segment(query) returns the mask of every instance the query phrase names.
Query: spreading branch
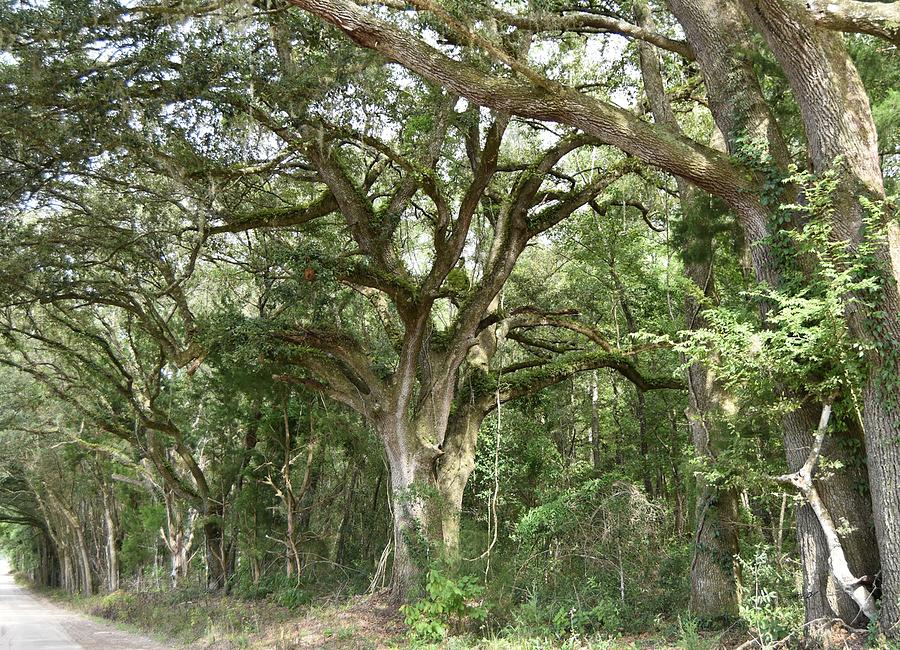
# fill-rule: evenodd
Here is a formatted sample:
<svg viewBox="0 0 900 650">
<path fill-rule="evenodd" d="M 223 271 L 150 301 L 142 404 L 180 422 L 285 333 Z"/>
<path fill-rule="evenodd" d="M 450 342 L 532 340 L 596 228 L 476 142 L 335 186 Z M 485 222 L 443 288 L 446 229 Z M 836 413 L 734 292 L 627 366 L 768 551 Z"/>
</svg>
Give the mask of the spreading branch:
<svg viewBox="0 0 900 650">
<path fill-rule="evenodd" d="M 378 18 L 348 0 L 291 0 L 292 4 L 336 26 L 357 44 L 379 52 L 432 82 L 439 84 L 477 104 L 528 118 L 567 124 L 637 157 L 641 160 L 687 179 L 711 193 L 724 199 L 734 208 L 744 210 L 750 205 L 756 205 L 755 197 L 760 194 L 759 181 L 751 171 L 733 162 L 724 154 L 702 145 L 664 125 L 649 124 L 627 110 L 599 100 L 549 80 L 537 83 L 533 72 L 526 75 L 526 81 L 486 73 L 471 65 L 450 58 L 438 50 L 394 25 Z"/>
</svg>

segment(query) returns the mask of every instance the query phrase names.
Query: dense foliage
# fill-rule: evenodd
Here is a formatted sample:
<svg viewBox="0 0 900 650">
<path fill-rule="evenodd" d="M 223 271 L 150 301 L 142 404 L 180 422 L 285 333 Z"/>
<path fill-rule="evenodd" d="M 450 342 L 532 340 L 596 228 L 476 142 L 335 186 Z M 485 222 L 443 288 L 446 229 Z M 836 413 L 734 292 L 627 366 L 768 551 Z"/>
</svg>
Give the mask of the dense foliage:
<svg viewBox="0 0 900 650">
<path fill-rule="evenodd" d="M 0 547 L 17 570 L 38 584 L 83 594 L 112 593 L 109 610 L 121 613 L 154 593 L 221 592 L 295 609 L 370 593 L 401 613 L 415 643 L 486 637 L 608 638 L 651 632 L 697 648 L 752 636 L 760 647 L 824 641 L 839 628 L 890 644 L 900 626 L 900 231 L 893 205 L 900 151 L 896 5 L 779 0 L 555 2 L 314 1 L 193 2 L 7 0 L 0 8 Z"/>
</svg>

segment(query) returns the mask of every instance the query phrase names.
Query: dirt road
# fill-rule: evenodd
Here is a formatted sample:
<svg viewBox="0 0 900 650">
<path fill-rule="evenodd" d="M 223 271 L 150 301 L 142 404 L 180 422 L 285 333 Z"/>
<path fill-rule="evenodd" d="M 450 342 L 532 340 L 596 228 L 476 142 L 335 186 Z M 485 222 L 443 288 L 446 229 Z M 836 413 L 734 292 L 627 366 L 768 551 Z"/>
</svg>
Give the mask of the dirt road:
<svg viewBox="0 0 900 650">
<path fill-rule="evenodd" d="M 5 561 L 0 560 L 0 650 L 168 650 L 167 647 L 150 640 L 120 631 L 111 626 L 95 622 L 30 595 L 27 591 L 16 585 Z"/>
</svg>

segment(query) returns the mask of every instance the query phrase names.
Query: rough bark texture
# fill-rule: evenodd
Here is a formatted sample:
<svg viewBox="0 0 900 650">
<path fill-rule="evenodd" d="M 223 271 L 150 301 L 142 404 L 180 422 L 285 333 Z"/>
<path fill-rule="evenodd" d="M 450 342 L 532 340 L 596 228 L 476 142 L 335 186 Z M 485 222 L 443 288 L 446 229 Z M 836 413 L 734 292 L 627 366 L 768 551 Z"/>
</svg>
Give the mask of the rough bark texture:
<svg viewBox="0 0 900 650">
<path fill-rule="evenodd" d="M 851 569 L 835 523 L 824 503 L 814 477 L 822 452 L 831 413 L 831 404 L 824 404 L 818 428 L 806 459 L 798 471 L 778 478 L 780 482 L 790 484 L 796 487 L 804 497 L 806 503 L 818 521 L 828 554 L 828 561 L 833 579 L 847 597 L 851 599 L 858 609 L 860 618 L 874 620 L 876 616 L 874 597 L 869 588 Z"/>
<path fill-rule="evenodd" d="M 436 489 L 433 470 L 435 455 L 432 450 L 419 445 L 415 435 L 408 429 L 398 435 L 384 435 L 391 478 L 391 489 L 393 501 L 394 536 L 394 556 L 391 581 L 391 595 L 398 602 L 403 602 L 413 595 L 420 583 L 423 572 L 434 550 L 436 540 L 440 538 L 434 501 Z"/>
<path fill-rule="evenodd" d="M 230 560 L 230 554 L 226 546 L 225 534 L 223 529 L 221 509 L 213 505 L 205 513 L 206 518 L 203 524 L 203 529 L 205 537 L 205 544 L 207 571 L 207 590 L 216 591 L 225 589 L 231 576 L 232 568 Z"/>
<path fill-rule="evenodd" d="M 745 15 L 734 0 L 669 0 L 669 5 L 684 28 L 695 50 L 706 81 L 712 113 L 731 153 L 738 153 L 749 143 L 762 156 L 769 155 L 771 163 L 783 168 L 789 159 L 782 135 L 766 104 L 751 64 L 742 53 L 749 50 L 751 36 Z M 818 619 L 839 617 L 848 622 L 856 618 L 857 608 L 834 584 L 828 569 L 825 542 L 813 513 L 805 505 L 797 512 L 797 536 L 804 576 L 803 590 L 807 622 Z M 823 490 L 825 501 L 833 515 L 840 520 L 862 521 L 860 533 L 845 541 L 850 558 L 869 558 L 867 566 L 878 565 L 877 556 L 864 521 L 869 511 L 868 498 L 857 490 L 858 478 L 848 470 L 828 478 L 829 487 Z M 807 408 L 788 413 L 781 419 L 789 470 L 796 471 L 803 464 L 816 424 L 816 410 Z M 778 286 L 780 273 L 773 256 L 759 241 L 769 233 L 764 214 L 759 222 L 743 224 L 748 245 L 767 250 L 753 257 L 756 279 Z M 844 449 L 829 444 L 827 454 L 864 475 L 866 469 L 846 456 Z"/>
<path fill-rule="evenodd" d="M 460 518 L 465 487 L 474 468 L 476 447 L 480 426 L 484 418 L 483 412 L 480 408 L 467 406 L 462 409 L 464 412 L 455 417 L 449 428 L 444 450 L 438 470 L 437 480 L 442 500 L 442 532 L 445 552 L 452 562 L 459 558 L 460 527 Z"/>
<path fill-rule="evenodd" d="M 865 235 L 864 210 L 858 199 L 860 195 L 880 199 L 884 193 L 877 138 L 867 94 L 839 34 L 819 29 L 805 6 L 793 0 L 742 0 L 747 12 L 783 67 L 800 109 L 808 139 L 814 169 L 819 173 L 836 168 L 839 174 L 840 185 L 834 197 L 836 210 L 832 225 L 834 238 L 857 245 Z M 854 307 L 848 313 L 851 331 L 860 339 L 874 343 L 877 349 L 870 356 L 869 374 L 862 392 L 863 420 L 868 456 L 869 481 L 883 577 L 882 624 L 893 637 L 900 633 L 900 494 L 897 487 L 900 482 L 900 410 L 896 386 L 887 389 L 884 378 L 897 375 L 896 348 L 900 339 L 900 297 L 895 280 L 900 274 L 899 257 L 884 243 L 877 246 L 875 261 L 886 269 L 879 317 Z"/>
<path fill-rule="evenodd" d="M 807 5 L 816 24 L 821 27 L 837 31 L 868 34 L 882 38 L 900 46 L 900 3 L 896 2 L 849 0 L 807 0 Z"/>
<path fill-rule="evenodd" d="M 868 500 L 858 487 L 866 481 L 865 468 L 860 459 L 848 458 L 846 449 L 854 447 L 841 441 L 857 439 L 859 434 L 852 425 L 837 426 L 834 433 L 826 441 L 821 454 L 830 459 L 841 459 L 845 465 L 823 480 L 818 480 L 817 486 L 824 503 L 838 520 L 847 523 L 846 528 L 853 531 L 844 535 L 843 544 L 851 569 L 858 575 L 875 575 L 880 567 Z M 829 570 L 828 545 L 815 514 L 810 506 L 805 503 L 796 508 L 797 536 L 803 574 L 803 596 L 807 621 L 824 620 L 829 621 L 836 617 L 860 627 L 865 621 L 859 618 L 859 609 L 835 582 Z M 792 472 L 799 471 L 808 457 L 813 438 L 813 429 L 809 426 L 817 416 L 816 407 L 811 404 L 783 419 L 788 469 Z M 809 630 L 814 636 L 817 630 Z"/>
</svg>

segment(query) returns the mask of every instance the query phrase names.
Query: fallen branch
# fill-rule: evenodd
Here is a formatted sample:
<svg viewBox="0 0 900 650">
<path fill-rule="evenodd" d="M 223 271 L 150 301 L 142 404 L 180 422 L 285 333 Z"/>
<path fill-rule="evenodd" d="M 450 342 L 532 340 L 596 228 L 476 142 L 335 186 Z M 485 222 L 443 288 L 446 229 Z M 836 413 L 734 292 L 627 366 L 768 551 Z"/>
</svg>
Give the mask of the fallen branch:
<svg viewBox="0 0 900 650">
<path fill-rule="evenodd" d="M 831 405 L 826 403 L 823 407 L 818 428 L 806 462 L 797 472 L 780 476 L 774 479 L 780 483 L 793 485 L 803 496 L 814 512 L 821 526 L 826 542 L 831 571 L 840 588 L 853 599 L 863 613 L 870 621 L 875 619 L 876 615 L 874 599 L 871 592 L 860 578 L 856 577 L 850 569 L 835 525 L 813 481 L 813 477 L 821 452 L 831 413 Z"/>
</svg>

